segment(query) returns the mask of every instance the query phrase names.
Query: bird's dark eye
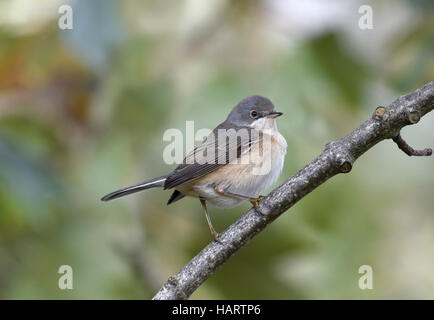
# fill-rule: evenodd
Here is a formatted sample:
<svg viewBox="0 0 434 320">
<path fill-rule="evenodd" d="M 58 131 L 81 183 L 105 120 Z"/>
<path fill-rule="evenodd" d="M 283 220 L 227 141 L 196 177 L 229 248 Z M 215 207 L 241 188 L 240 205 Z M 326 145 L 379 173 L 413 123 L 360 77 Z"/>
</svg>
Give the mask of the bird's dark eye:
<svg viewBox="0 0 434 320">
<path fill-rule="evenodd" d="M 250 116 L 253 118 L 257 118 L 258 116 L 258 112 L 256 110 L 252 110 L 250 113 Z"/>
</svg>

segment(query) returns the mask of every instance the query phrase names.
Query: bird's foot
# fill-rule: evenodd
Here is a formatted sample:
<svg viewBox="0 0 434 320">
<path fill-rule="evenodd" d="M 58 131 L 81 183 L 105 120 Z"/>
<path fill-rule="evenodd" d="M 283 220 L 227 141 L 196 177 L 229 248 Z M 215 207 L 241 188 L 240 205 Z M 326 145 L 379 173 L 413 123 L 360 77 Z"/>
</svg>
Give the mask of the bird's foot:
<svg viewBox="0 0 434 320">
<path fill-rule="evenodd" d="M 213 233 L 212 231 L 212 234 L 214 241 L 220 244 L 223 244 L 219 239 L 220 234 L 214 231 Z"/>
<path fill-rule="evenodd" d="M 256 198 L 250 200 L 250 203 L 257 209 L 261 200 L 262 200 L 263 196 L 260 196 Z"/>
</svg>

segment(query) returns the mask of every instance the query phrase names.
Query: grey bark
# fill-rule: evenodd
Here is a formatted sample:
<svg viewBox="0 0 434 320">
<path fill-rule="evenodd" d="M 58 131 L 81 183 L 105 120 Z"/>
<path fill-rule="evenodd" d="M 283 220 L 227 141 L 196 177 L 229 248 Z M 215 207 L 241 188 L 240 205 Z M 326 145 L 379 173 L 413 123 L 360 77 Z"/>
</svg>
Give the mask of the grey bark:
<svg viewBox="0 0 434 320">
<path fill-rule="evenodd" d="M 422 87 L 406 95 L 400 97 L 388 106 L 376 108 L 371 117 L 342 139 L 328 143 L 318 157 L 262 199 L 257 209 L 252 208 L 220 235 L 219 242 L 213 241 L 200 252 L 176 274 L 168 279 L 154 297 L 155 300 L 181 299 L 188 299 L 192 293 L 235 253 L 278 217 L 306 195 L 333 176 L 340 173 L 349 173 L 356 159 L 379 142 L 386 139 L 393 139 L 401 150 L 412 156 L 432 155 L 432 149 L 414 150 L 400 137 L 400 130 L 405 126 L 417 123 L 426 114 L 434 109 L 434 80 Z"/>
</svg>

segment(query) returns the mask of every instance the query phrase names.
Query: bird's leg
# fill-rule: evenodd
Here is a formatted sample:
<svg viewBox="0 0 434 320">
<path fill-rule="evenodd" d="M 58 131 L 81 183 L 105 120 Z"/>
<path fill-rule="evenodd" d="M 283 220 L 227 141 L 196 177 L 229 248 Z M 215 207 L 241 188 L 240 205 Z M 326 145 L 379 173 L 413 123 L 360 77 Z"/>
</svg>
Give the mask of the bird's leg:
<svg viewBox="0 0 434 320">
<path fill-rule="evenodd" d="M 227 196 L 244 200 L 248 200 L 256 209 L 258 207 L 259 203 L 263 197 L 261 196 L 257 197 L 257 198 L 239 194 L 230 192 L 226 190 L 224 190 L 218 187 L 215 187 L 216 194 L 217 193 L 221 195 L 226 196 Z"/>
<path fill-rule="evenodd" d="M 205 211 L 206 218 L 212 235 L 215 241 L 218 241 L 219 234 L 216 232 L 213 226 L 210 218 L 208 212 L 206 204 L 206 200 L 202 199 L 200 199 L 202 206 Z"/>
</svg>

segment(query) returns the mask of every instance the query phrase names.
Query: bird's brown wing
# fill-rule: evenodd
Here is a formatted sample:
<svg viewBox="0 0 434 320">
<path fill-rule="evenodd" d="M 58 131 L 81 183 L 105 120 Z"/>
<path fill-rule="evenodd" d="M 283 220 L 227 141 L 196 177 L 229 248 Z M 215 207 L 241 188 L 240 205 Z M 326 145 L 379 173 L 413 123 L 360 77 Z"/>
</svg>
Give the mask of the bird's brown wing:
<svg viewBox="0 0 434 320">
<path fill-rule="evenodd" d="M 167 177 L 164 185 L 164 189 L 169 189 L 190 181 L 197 179 L 238 158 L 249 150 L 252 144 L 258 142 L 262 139 L 262 135 L 258 132 L 250 129 L 244 128 L 248 134 L 248 136 L 242 134 L 236 137 L 232 135 L 238 135 L 240 131 L 227 130 L 228 125 L 225 122 L 216 127 L 213 131 L 202 144 L 197 147 L 185 157 L 184 161 Z M 218 135 L 218 129 L 226 129 L 226 139 Z M 210 153 L 208 158 L 215 161 L 206 161 L 209 151 Z"/>
</svg>

